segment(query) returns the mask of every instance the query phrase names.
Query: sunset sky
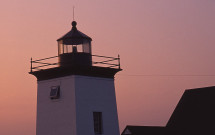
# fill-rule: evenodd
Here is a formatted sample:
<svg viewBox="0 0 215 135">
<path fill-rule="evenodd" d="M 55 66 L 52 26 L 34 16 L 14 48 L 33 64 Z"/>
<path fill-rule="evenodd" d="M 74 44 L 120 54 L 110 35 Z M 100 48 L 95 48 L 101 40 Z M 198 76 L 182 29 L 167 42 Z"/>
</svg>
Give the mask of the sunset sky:
<svg viewBox="0 0 215 135">
<path fill-rule="evenodd" d="M 1 54 L 0 58 L 1 62 L 0 89 L 0 135 L 36 135 L 36 78 L 28 73 L 30 70 L 30 58 L 36 59 L 49 57 L 57 55 L 57 44 L 56 40 L 71 29 L 73 6 L 75 6 L 75 17 L 78 29 L 92 38 L 92 50 L 93 54 L 109 56 L 116 56 L 120 53 L 122 71 L 117 74 L 115 78 L 116 95 L 120 127 L 121 132 L 127 125 L 164 126 L 168 120 L 185 89 L 210 86 L 215 86 L 215 0 L 7 0 L 1 0 L 0 7 L 0 13 L 1 19 L 0 24 Z"/>
</svg>

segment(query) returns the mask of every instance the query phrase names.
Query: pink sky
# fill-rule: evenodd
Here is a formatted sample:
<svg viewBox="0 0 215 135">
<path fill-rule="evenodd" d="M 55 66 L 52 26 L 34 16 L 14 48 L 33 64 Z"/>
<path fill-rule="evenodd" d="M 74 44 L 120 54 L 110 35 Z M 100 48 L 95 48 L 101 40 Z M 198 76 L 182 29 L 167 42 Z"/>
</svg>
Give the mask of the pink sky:
<svg viewBox="0 0 215 135">
<path fill-rule="evenodd" d="M 115 80 L 119 120 L 121 131 L 127 125 L 165 125 L 185 89 L 215 85 L 215 52 L 215 1 L 211 0 L 119 0 L 28 0 L 11 0 L 9 1 L 3 0 L 0 5 L 0 13 L 1 19 L 0 23 L 1 51 L 0 102 L 0 135 L 35 135 L 36 107 L 36 78 L 28 73 L 30 69 L 30 58 L 43 58 L 57 55 L 57 44 L 56 40 L 71 29 L 72 13 L 72 7 L 75 6 L 75 19 L 78 23 L 77 27 L 81 31 L 85 33 L 93 39 L 92 46 L 93 54 L 112 56 L 116 56 L 120 54 L 123 71 L 117 74 Z"/>
</svg>

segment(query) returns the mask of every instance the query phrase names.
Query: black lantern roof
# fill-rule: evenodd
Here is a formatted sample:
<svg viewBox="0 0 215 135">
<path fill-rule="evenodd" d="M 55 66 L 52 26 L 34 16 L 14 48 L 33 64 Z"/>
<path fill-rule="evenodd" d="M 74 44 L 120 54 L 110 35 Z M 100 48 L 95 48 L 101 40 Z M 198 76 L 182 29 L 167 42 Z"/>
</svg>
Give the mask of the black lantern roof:
<svg viewBox="0 0 215 135">
<path fill-rule="evenodd" d="M 76 45 L 81 44 L 92 41 L 92 39 L 90 37 L 83 33 L 78 30 L 77 29 L 76 24 L 77 26 L 77 22 L 75 21 L 73 21 L 72 24 L 73 27 L 72 27 L 71 31 L 70 31 L 62 37 L 57 40 L 58 42 L 62 41 L 64 43 L 62 44 L 69 45 Z"/>
</svg>

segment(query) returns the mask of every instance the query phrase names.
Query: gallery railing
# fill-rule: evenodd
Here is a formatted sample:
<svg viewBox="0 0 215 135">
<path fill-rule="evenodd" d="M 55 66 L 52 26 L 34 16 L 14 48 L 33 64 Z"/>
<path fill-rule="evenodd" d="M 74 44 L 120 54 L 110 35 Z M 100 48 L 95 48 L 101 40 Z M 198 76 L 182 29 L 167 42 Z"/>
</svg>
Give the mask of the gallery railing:
<svg viewBox="0 0 215 135">
<path fill-rule="evenodd" d="M 51 68 L 59 67 L 59 63 L 58 60 L 59 56 L 55 56 L 51 57 L 41 59 L 35 60 L 34 60 L 31 58 L 30 64 L 31 62 L 30 72 L 32 72 L 46 69 Z M 92 60 L 93 58 L 92 65 L 92 66 L 103 67 L 111 68 L 120 69 L 120 56 L 118 55 L 117 59 L 116 57 L 112 57 L 97 55 L 92 55 Z"/>
</svg>

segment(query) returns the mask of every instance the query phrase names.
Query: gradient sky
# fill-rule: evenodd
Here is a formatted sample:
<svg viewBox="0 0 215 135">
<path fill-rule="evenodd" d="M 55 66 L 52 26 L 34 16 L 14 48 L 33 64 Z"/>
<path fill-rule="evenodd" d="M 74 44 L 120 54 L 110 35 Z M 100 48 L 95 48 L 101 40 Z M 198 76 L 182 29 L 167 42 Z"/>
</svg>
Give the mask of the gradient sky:
<svg viewBox="0 0 215 135">
<path fill-rule="evenodd" d="M 9 0 L 11 1 L 2 0 L 0 6 L 0 14 L 1 18 L 0 25 L 1 50 L 0 101 L 0 135 L 35 135 L 36 109 L 36 78 L 28 73 L 30 69 L 30 58 L 38 59 L 57 55 L 57 44 L 56 40 L 71 29 L 72 13 L 72 7 L 75 6 L 75 19 L 78 23 L 77 27 L 81 31 L 85 33 L 93 39 L 92 46 L 93 54 L 111 56 L 116 56 L 120 54 L 123 71 L 117 74 L 115 80 L 118 111 L 121 132 L 127 125 L 155 125 L 164 126 L 167 122 L 169 118 L 185 89 L 210 86 L 215 86 L 215 10 L 215 0 Z"/>
</svg>

